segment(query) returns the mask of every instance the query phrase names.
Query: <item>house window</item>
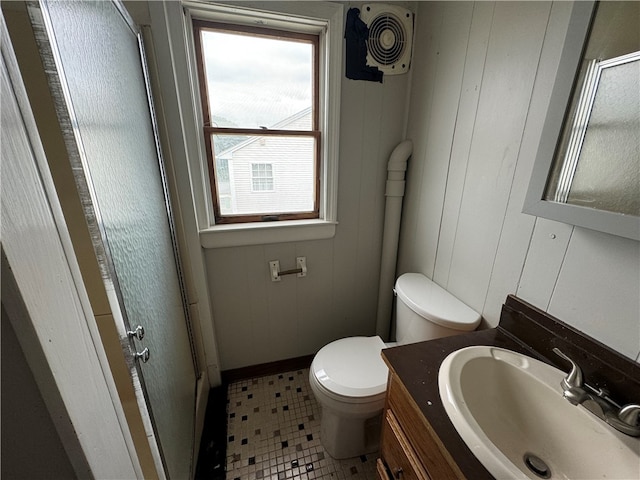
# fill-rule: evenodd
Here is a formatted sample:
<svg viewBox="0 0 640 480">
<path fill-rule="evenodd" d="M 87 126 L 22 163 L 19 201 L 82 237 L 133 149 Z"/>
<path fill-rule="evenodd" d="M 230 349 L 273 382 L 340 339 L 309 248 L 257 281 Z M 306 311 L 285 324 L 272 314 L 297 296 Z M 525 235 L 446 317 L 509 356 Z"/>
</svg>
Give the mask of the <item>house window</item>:
<svg viewBox="0 0 640 480">
<path fill-rule="evenodd" d="M 220 206 L 222 211 L 225 212 L 231 212 L 232 210 L 231 197 L 230 195 L 220 195 Z"/>
<path fill-rule="evenodd" d="M 273 168 L 272 164 L 266 163 L 253 163 L 251 166 L 251 170 L 252 190 L 255 192 L 272 191 L 274 190 L 273 173 Z"/>
<path fill-rule="evenodd" d="M 320 218 L 322 158 L 323 137 L 319 125 L 319 34 L 303 33 L 277 29 L 228 24 L 195 19 L 193 25 L 203 119 L 203 132 L 207 158 L 215 224 Z"/>
</svg>

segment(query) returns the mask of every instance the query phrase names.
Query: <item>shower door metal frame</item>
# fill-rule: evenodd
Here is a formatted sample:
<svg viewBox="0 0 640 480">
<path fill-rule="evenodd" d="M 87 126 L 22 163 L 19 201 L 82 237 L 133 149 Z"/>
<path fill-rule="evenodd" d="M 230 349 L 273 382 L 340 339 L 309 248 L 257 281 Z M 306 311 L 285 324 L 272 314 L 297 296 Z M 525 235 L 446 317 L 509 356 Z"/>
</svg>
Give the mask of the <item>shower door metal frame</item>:
<svg viewBox="0 0 640 480">
<path fill-rule="evenodd" d="M 28 11 L 55 106 L 56 112 L 73 172 L 80 199 L 109 303 L 132 381 L 145 430 L 158 475 L 162 478 L 168 477 L 168 470 L 157 431 L 142 371 L 136 357 L 136 347 L 133 337 L 126 334 L 133 329 L 127 315 L 122 293 L 118 280 L 89 168 L 87 157 L 79 131 L 78 124 L 64 72 L 60 55 L 56 42 L 46 0 L 27 1 Z M 197 382 L 199 369 L 189 312 L 186 289 L 178 245 L 175 225 L 153 101 L 148 66 L 146 60 L 142 33 L 119 0 L 110 0 L 137 40 L 150 117 L 174 255 L 191 354 L 194 376 Z M 193 415 L 195 420 L 195 399 L 194 395 Z M 195 465 L 191 460 L 191 475 Z"/>
</svg>

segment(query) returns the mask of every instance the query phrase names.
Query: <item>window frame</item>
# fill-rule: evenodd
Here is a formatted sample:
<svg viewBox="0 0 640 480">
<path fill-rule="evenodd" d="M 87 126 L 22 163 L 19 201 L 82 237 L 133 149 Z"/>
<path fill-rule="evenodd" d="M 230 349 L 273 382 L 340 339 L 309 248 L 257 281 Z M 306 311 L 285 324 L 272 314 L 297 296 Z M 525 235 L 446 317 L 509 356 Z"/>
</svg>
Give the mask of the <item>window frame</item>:
<svg viewBox="0 0 640 480">
<path fill-rule="evenodd" d="M 306 33 L 276 28 L 267 28 L 193 18 L 192 25 L 203 125 L 202 135 L 205 147 L 210 191 L 215 224 L 248 223 L 316 219 L 320 218 L 322 159 L 322 147 L 323 133 L 319 127 L 320 91 L 320 33 Z M 312 123 L 311 130 L 284 130 L 268 128 L 223 127 L 214 126 L 212 122 L 209 102 L 210 94 L 206 77 L 201 33 L 208 30 L 273 39 L 282 39 L 310 44 L 312 48 Z M 223 214 L 217 190 L 216 160 L 213 145 L 214 134 L 231 135 L 245 135 L 253 137 L 292 137 L 313 138 L 315 147 L 313 153 L 314 177 L 313 210 L 307 211 L 278 213 L 274 212 L 265 212 L 258 214 Z M 254 192 L 253 183 L 250 191 Z"/>
<path fill-rule="evenodd" d="M 165 113 L 165 120 L 180 202 L 189 213 L 184 218 L 197 232 L 200 247 L 206 249 L 330 239 L 336 234 L 338 203 L 338 178 L 341 88 L 343 80 L 343 39 L 345 6 L 339 3 L 323 1 L 305 2 L 277 1 L 219 1 L 212 3 L 195 0 L 183 0 L 174 2 L 150 2 L 149 7 L 151 23 L 150 29 L 155 33 L 150 39 L 156 56 L 159 75 L 160 106 Z M 319 219 L 235 224 L 216 224 L 213 216 L 204 143 L 202 136 L 202 117 L 197 89 L 197 77 L 192 27 L 192 18 L 197 18 L 241 24 L 281 24 L 294 25 L 296 31 L 320 33 L 320 96 L 319 123 L 323 132 L 322 167 L 320 198 L 320 215 Z"/>
</svg>

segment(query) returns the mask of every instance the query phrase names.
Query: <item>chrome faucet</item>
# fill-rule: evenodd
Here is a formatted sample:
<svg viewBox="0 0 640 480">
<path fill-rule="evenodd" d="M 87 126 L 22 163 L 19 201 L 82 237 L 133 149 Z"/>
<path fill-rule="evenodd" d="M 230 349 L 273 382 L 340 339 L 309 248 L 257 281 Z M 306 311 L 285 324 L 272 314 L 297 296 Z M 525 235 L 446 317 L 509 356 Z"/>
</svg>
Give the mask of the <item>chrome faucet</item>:
<svg viewBox="0 0 640 480">
<path fill-rule="evenodd" d="M 571 364 L 571 371 L 562 379 L 561 384 L 564 398 L 574 405 L 581 405 L 617 430 L 631 436 L 640 436 L 640 404 L 629 404 L 622 407 L 609 397 L 608 391 L 600 388 L 596 389 L 584 382 L 581 368 L 569 357 L 557 348 L 553 348 L 553 352 Z"/>
</svg>

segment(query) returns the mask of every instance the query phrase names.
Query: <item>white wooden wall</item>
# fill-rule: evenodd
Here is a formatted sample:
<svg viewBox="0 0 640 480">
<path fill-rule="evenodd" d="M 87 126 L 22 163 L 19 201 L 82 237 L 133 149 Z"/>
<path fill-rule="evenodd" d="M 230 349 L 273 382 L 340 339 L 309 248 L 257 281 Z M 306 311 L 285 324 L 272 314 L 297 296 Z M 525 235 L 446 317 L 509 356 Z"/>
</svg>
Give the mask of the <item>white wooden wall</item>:
<svg viewBox="0 0 640 480">
<path fill-rule="evenodd" d="M 403 138 L 408 82 L 408 75 L 386 77 L 383 84 L 342 79 L 338 225 L 334 239 L 206 250 L 205 255 L 222 370 L 280 360 L 314 353 L 329 341 L 348 335 L 375 335 L 376 311 L 384 210 L 384 189 L 386 178 L 386 164 L 391 151 Z M 307 256 L 307 277 L 286 276 L 279 282 L 271 282 L 268 267 L 269 260 L 280 260 L 281 270 L 295 268 L 296 256 Z"/>
<path fill-rule="evenodd" d="M 339 226 L 332 240 L 206 250 L 205 256 L 222 370 L 313 353 L 329 341 L 347 335 L 374 334 L 384 201 L 384 184 L 387 156 L 403 137 L 403 124 L 408 124 L 407 137 L 414 141 L 414 153 L 410 161 L 400 248 L 399 272 L 421 271 L 483 314 L 485 327 L 496 325 L 505 296 L 512 292 L 634 359 L 640 355 L 640 251 L 638 243 L 521 214 L 521 210 L 559 59 L 571 2 L 417 2 L 415 51 L 410 75 L 386 77 L 384 85 L 343 79 L 340 153 Z M 306 256 L 309 272 L 306 278 L 284 277 L 280 283 L 270 283 L 267 262 L 278 259 L 283 269 L 294 268 L 296 256 Z M 405 98 L 410 88 L 408 114 Z"/>
<path fill-rule="evenodd" d="M 640 243 L 525 215 L 521 211 L 552 88 L 572 3 L 568 2 L 419 2 L 407 136 L 414 141 L 414 154 L 409 163 L 408 182 L 400 244 L 399 272 L 416 271 L 426 274 L 483 315 L 486 326 L 497 326 L 501 306 L 507 294 L 514 293 L 633 359 L 640 358 Z"/>
</svg>

